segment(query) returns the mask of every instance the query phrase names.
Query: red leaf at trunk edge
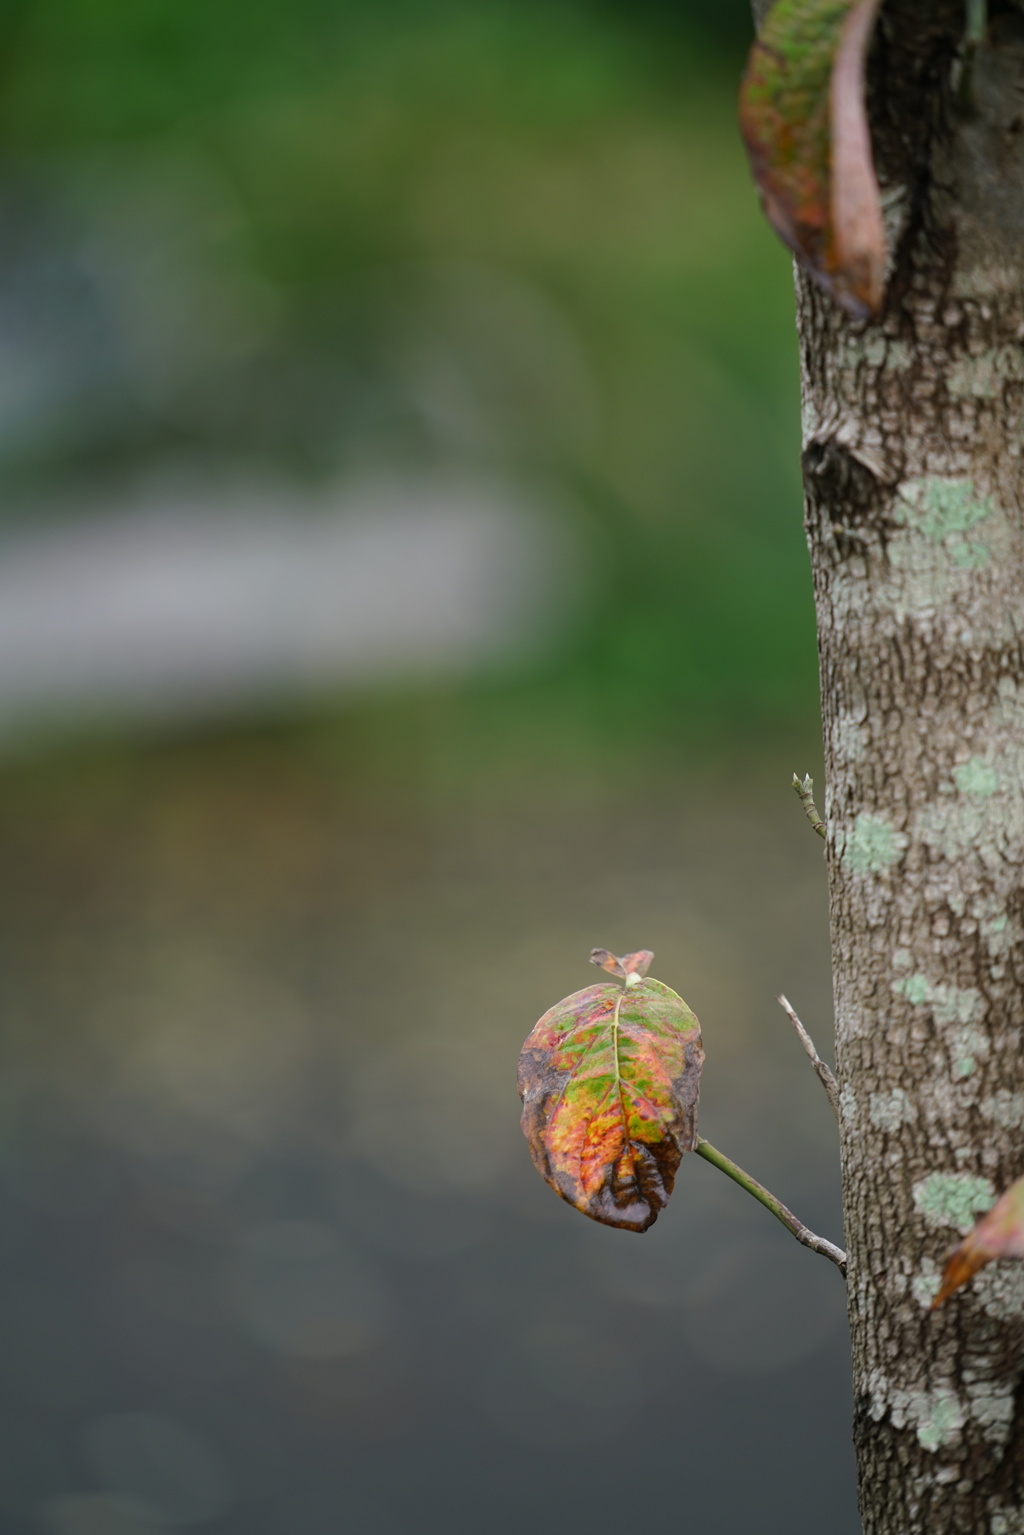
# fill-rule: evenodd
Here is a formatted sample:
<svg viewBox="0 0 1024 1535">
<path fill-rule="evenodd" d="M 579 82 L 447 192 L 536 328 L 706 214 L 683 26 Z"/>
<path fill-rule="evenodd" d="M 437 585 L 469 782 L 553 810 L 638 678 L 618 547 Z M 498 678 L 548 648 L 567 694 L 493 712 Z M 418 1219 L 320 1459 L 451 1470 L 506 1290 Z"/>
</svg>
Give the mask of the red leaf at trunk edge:
<svg viewBox="0 0 1024 1535">
<path fill-rule="evenodd" d="M 865 101 L 865 73 L 867 53 L 880 0 L 859 0 L 845 21 L 833 69 L 830 93 L 831 151 L 831 209 L 835 262 L 833 277 L 838 301 L 856 313 L 861 306 L 873 315 L 879 311 L 883 297 L 887 250 L 878 183 L 875 173 Z"/>
<path fill-rule="evenodd" d="M 536 1168 L 558 1195 L 594 1220 L 627 1230 L 645 1231 L 668 1201 L 682 1154 L 696 1147 L 699 1080 L 704 1058 L 698 1021 L 682 999 L 661 982 L 643 977 L 652 955 L 646 950 L 621 958 L 596 950 L 594 962 L 621 975 L 625 984 L 602 982 L 569 996 L 545 1013 L 528 1037 L 520 1057 L 518 1079 L 523 1105 L 522 1124 Z"/>
<path fill-rule="evenodd" d="M 981 1268 L 994 1259 L 1011 1257 L 1024 1258 L 1024 1178 L 1020 1178 L 1010 1187 L 949 1256 L 943 1275 L 941 1286 L 932 1303 L 932 1310 L 939 1306 L 965 1284 Z"/>
<path fill-rule="evenodd" d="M 874 170 L 865 100 L 866 57 L 880 0 L 776 0 L 751 51 L 740 95 L 740 126 L 767 218 L 812 274 L 844 309 L 858 319 L 878 312 L 882 302 L 887 253 L 878 186 Z"/>
</svg>

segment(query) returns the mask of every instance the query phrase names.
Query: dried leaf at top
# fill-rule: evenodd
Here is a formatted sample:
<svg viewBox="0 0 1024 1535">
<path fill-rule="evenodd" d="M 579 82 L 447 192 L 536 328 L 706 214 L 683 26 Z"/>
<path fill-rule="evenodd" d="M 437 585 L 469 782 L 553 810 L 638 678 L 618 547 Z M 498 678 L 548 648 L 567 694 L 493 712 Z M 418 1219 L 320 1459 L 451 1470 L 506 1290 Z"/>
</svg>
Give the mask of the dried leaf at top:
<svg viewBox="0 0 1024 1535">
<path fill-rule="evenodd" d="M 653 951 L 643 950 L 619 957 L 602 948 L 596 948 L 591 951 L 590 962 L 610 973 L 628 982 L 631 976 L 635 976 L 638 980 L 645 978 L 653 957 Z"/>
<path fill-rule="evenodd" d="M 865 104 L 865 69 L 867 53 L 880 0 L 776 0 L 751 50 L 740 96 L 740 126 L 768 220 L 825 289 L 850 314 L 860 319 L 879 311 L 883 295 L 887 248 Z"/>
<path fill-rule="evenodd" d="M 1011 1257 L 1024 1258 L 1024 1177 L 1011 1186 L 955 1249 L 948 1260 L 943 1274 L 941 1286 L 932 1304 L 932 1309 L 939 1306 L 965 1284 L 980 1269 L 994 1259 Z"/>
<path fill-rule="evenodd" d="M 593 961 L 623 977 L 625 983 L 601 982 L 567 997 L 543 1015 L 526 1041 L 519 1062 L 519 1088 L 523 1101 L 522 1125 L 537 1170 L 562 1198 L 598 1222 L 638 1232 L 648 1229 L 668 1200 L 682 1154 L 696 1146 L 699 1080 L 704 1058 L 698 1020 L 680 997 L 662 982 L 643 976 L 652 957 L 647 950 L 619 958 L 596 950 Z"/>
</svg>

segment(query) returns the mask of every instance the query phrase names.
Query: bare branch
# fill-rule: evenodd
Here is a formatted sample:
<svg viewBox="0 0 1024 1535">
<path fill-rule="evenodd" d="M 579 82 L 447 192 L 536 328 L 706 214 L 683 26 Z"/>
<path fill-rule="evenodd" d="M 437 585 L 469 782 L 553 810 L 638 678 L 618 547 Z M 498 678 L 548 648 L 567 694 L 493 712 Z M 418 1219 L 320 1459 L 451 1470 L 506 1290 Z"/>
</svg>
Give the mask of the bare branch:
<svg viewBox="0 0 1024 1535">
<path fill-rule="evenodd" d="M 840 1113 L 838 1084 L 834 1074 L 828 1065 L 820 1057 L 808 1032 L 785 995 L 780 995 L 777 999 L 793 1025 L 818 1077 L 822 1084 L 838 1121 Z"/>
<path fill-rule="evenodd" d="M 800 799 L 812 828 L 824 839 L 827 835 L 825 824 L 818 811 L 813 798 L 813 779 L 807 774 L 802 781 L 795 772 L 792 779 L 792 786 Z"/>
</svg>

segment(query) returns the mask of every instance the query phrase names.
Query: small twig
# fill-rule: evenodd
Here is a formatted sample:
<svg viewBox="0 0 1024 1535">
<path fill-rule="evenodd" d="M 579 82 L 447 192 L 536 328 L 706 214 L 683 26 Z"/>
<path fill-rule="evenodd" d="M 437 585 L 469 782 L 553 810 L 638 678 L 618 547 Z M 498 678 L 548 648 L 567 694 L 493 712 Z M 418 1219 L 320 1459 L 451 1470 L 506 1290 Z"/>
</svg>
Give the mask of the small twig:
<svg viewBox="0 0 1024 1535">
<path fill-rule="evenodd" d="M 818 811 L 813 798 L 813 779 L 807 774 L 802 781 L 795 772 L 792 779 L 792 786 L 800 799 L 812 828 L 824 839 L 827 835 L 825 824 Z"/>
<path fill-rule="evenodd" d="M 987 0 L 966 0 L 966 10 L 963 57 L 957 95 L 962 109 L 969 110 L 974 107 L 974 67 L 978 47 L 984 40 L 987 28 Z"/>
<path fill-rule="evenodd" d="M 789 1018 L 814 1069 L 825 1090 L 837 1120 L 840 1118 L 839 1089 L 836 1078 L 829 1066 L 820 1057 L 808 1032 L 785 995 L 780 995 L 777 1000 Z"/>
<path fill-rule="evenodd" d="M 728 1176 L 767 1208 L 801 1244 L 816 1252 L 829 1258 L 838 1267 L 845 1278 L 847 1257 L 844 1251 L 827 1240 L 816 1235 L 771 1193 L 703 1138 L 699 1138 L 695 1149 L 697 1153 Z"/>
<path fill-rule="evenodd" d="M 965 37 L 967 42 L 976 45 L 983 40 L 987 26 L 987 0 L 966 0 L 966 18 Z"/>
</svg>

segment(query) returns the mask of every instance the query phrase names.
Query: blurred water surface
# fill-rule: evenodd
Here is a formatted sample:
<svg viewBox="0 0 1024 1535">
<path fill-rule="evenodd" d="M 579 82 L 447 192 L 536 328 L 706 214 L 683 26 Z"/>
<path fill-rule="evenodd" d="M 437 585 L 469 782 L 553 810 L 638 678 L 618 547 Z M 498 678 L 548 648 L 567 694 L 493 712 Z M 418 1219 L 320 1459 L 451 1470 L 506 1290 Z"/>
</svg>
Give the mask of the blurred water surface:
<svg viewBox="0 0 1024 1535">
<path fill-rule="evenodd" d="M 772 994 L 785 985 L 824 1038 L 829 1022 L 821 856 L 775 760 L 634 792 L 554 777 L 545 794 L 497 790 L 479 800 L 386 793 L 339 770 L 324 748 L 283 735 L 119 756 L 87 754 L 58 770 L 7 769 L 2 807 L 3 1241 L 0 1334 L 7 1455 L 4 1528 L 84 1534 L 198 1526 L 219 1532 L 371 1529 L 392 1532 L 621 1527 L 641 1495 L 646 1518 L 714 1531 L 812 1529 L 817 1498 L 828 1500 L 835 1530 L 854 1528 L 847 1456 L 843 1286 L 831 1266 L 800 1248 L 766 1214 L 705 1164 L 687 1158 L 670 1208 L 643 1238 L 586 1224 L 537 1179 L 518 1129 L 513 1067 L 520 1042 L 542 1008 L 586 981 L 591 941 L 656 949 L 655 973 L 678 986 L 703 1019 L 708 1056 L 701 1127 L 823 1231 L 839 1235 L 835 1135 L 827 1105 Z"/>
</svg>

